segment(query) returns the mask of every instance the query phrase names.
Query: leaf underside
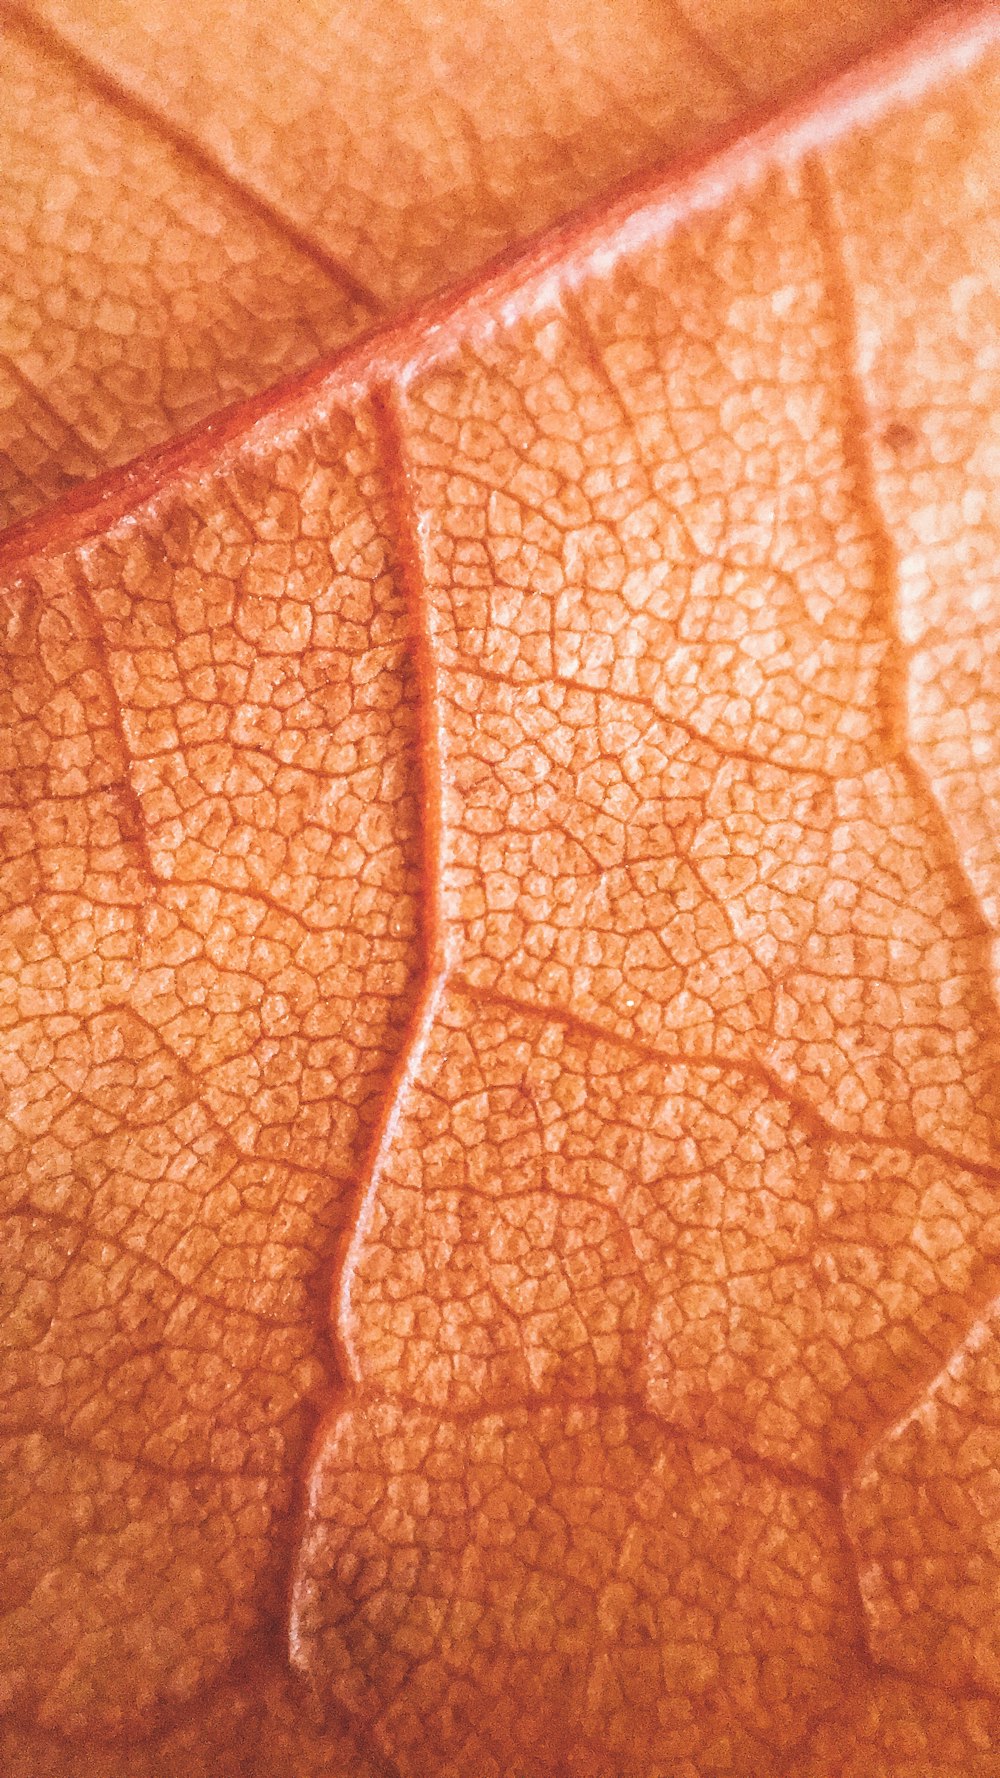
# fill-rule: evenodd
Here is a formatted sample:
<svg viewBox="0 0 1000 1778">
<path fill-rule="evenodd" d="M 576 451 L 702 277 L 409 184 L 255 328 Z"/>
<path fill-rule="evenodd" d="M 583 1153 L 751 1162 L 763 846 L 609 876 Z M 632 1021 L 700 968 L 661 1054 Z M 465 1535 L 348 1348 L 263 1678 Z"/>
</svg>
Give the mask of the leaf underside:
<svg viewBox="0 0 1000 1778">
<path fill-rule="evenodd" d="M 4 732 L 0 765 L 4 1268 L 3 1625 L 6 1768 L 20 1778 L 359 1772 L 414 1778 L 992 1777 L 999 1735 L 1000 1130 L 1000 667 L 1000 261 L 995 186 L 1000 140 L 1000 33 L 992 7 L 967 7 L 717 154 L 631 191 L 473 287 L 11 534 L 4 549 Z"/>
</svg>

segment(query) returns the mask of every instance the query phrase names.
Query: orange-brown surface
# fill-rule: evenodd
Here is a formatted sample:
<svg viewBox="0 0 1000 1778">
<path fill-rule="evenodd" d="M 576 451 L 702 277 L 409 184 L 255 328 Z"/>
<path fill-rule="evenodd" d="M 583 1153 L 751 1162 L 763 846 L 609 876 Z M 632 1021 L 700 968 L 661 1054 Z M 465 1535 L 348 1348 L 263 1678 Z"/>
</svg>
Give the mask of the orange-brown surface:
<svg viewBox="0 0 1000 1778">
<path fill-rule="evenodd" d="M 807 0 L 719 0 L 686 8 L 676 0 L 367 0 L 244 0 L 182 5 L 164 0 L 7 0 L 0 7 L 4 84 L 0 136 L 0 525 L 45 505 L 61 491 L 299 368 L 409 302 L 447 284 L 623 179 L 728 129 L 758 103 L 790 90 L 936 5 L 936 0 L 846 0 L 824 9 Z"/>
<path fill-rule="evenodd" d="M 962 6 L 896 51 L 708 160 L 649 184 L 495 276 L 14 534 L 3 547 L 5 750 L 0 766 L 4 1277 L 2 1751 L 14 1778 L 327 1778 L 996 1778 L 999 1740 L 1000 1039 L 996 945 L 1000 905 L 998 605 L 1000 24 L 992 6 Z"/>
</svg>

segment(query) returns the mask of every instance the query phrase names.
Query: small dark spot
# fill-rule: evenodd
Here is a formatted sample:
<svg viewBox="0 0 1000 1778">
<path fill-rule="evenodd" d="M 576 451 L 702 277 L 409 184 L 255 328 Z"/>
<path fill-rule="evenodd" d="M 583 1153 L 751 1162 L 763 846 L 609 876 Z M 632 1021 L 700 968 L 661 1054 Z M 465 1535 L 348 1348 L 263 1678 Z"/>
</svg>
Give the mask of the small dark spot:
<svg viewBox="0 0 1000 1778">
<path fill-rule="evenodd" d="M 881 437 L 884 444 L 895 453 L 901 453 L 910 450 L 917 442 L 919 436 L 913 427 L 901 421 L 894 421 L 883 430 Z"/>
<path fill-rule="evenodd" d="M 121 781 L 106 786 L 109 802 L 114 810 L 122 841 L 126 843 L 135 843 L 140 839 L 142 831 L 139 807 L 136 799 L 129 786 Z"/>
</svg>

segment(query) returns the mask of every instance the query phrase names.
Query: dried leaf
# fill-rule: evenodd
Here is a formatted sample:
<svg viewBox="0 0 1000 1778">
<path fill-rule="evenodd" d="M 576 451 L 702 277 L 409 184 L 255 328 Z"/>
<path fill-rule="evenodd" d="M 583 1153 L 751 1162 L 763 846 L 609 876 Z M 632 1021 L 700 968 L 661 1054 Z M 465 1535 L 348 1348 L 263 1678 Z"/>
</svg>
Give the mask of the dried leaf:
<svg viewBox="0 0 1000 1778">
<path fill-rule="evenodd" d="M 64 490 L 302 367 L 408 302 L 448 284 L 616 183 L 731 126 L 755 103 L 798 85 L 931 7 L 936 0 L 850 0 L 825 11 L 804 0 L 729 0 L 696 16 L 646 0 L 622 8 L 607 0 L 488 0 L 366 5 L 254 0 L 235 16 L 227 0 L 187 8 L 151 0 L 42 0 L 3 7 L 4 103 L 0 124 L 3 309 L 0 313 L 0 524 L 28 514 Z"/>
<path fill-rule="evenodd" d="M 964 7 L 816 101 L 559 236 L 488 281 L 12 534 L 6 545 L 2 918 L 7 1256 L 4 1470 L 6 1761 L 18 1778 L 394 1771 L 411 1778 L 714 1778 L 761 1770 L 782 1778 L 992 1778 L 1000 1720 L 995 1617 L 1000 1138 L 997 577 L 1000 29 L 989 6 Z"/>
</svg>

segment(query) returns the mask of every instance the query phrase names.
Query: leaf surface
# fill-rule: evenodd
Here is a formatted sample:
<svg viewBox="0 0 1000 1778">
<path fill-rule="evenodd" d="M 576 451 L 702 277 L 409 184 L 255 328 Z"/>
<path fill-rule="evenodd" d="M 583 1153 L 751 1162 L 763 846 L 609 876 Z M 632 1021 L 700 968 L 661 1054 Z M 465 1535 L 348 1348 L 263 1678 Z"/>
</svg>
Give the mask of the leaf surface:
<svg viewBox="0 0 1000 1778">
<path fill-rule="evenodd" d="M 11 536 L 5 547 L 2 925 L 6 1269 L 3 1541 L 7 1765 L 19 1777 L 145 1778 L 163 1770 L 610 1778 L 990 1774 L 998 1735 L 996 1299 L 1000 1270 L 996 767 L 998 272 L 995 197 L 1000 42 L 994 9 L 965 7 L 823 96 L 544 245 L 457 302 L 444 303 Z"/>
<path fill-rule="evenodd" d="M 605 0 L 433 5 L 404 0 L 377 6 L 251 0 L 235 25 L 225 0 L 189 9 L 153 0 L 41 0 L 0 10 L 5 98 L 0 128 L 3 308 L 0 312 L 0 522 L 10 523 L 82 480 L 296 370 L 403 305 L 473 271 L 492 256 L 632 175 L 729 127 L 757 103 L 801 83 L 927 9 L 931 0 L 892 0 L 875 11 L 861 0 L 820 13 L 802 0 L 728 0 L 693 21 L 681 8 L 643 0 L 624 9 Z"/>
</svg>

